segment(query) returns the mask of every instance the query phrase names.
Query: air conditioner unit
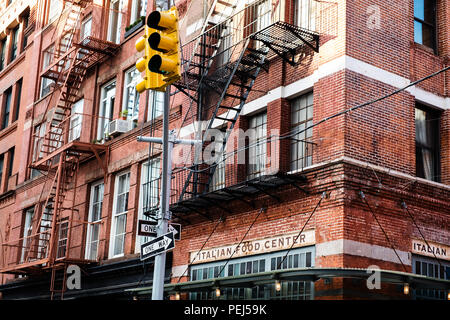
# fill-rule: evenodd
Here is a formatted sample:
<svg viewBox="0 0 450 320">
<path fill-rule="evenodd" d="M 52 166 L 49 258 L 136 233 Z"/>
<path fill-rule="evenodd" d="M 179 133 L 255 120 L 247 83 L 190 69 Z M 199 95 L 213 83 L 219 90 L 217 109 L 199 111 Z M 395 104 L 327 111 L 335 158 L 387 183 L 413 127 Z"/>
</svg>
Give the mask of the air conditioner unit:
<svg viewBox="0 0 450 320">
<path fill-rule="evenodd" d="M 114 119 L 116 120 L 110 121 L 108 127 L 108 131 L 109 135 L 116 135 L 130 131 L 133 127 L 133 122 L 131 121 L 119 119 Z"/>
</svg>

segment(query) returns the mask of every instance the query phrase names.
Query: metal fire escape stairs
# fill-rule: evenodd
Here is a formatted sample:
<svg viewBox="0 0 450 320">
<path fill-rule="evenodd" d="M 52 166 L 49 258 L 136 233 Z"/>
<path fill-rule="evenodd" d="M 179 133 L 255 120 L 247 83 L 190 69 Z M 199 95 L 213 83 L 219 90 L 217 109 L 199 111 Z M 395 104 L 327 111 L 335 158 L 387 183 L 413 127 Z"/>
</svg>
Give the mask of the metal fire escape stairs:
<svg viewBox="0 0 450 320">
<path fill-rule="evenodd" d="M 52 269 L 52 274 L 50 290 L 52 299 L 57 292 L 62 298 L 65 290 L 65 283 L 58 289 L 56 283 L 56 271 L 61 268 L 66 269 L 68 263 L 85 263 L 84 255 L 73 257 L 69 254 L 72 223 L 74 214 L 77 210 L 75 205 L 77 174 L 80 162 L 94 155 L 100 162 L 99 153 L 106 150 L 106 146 L 82 142 L 77 138 L 69 139 L 70 122 L 73 104 L 77 101 L 79 90 L 89 69 L 117 52 L 120 46 L 110 42 L 90 37 L 74 41 L 80 23 L 81 11 L 94 2 L 87 0 L 65 2 L 70 5 L 66 12 L 61 14 L 55 27 L 55 33 L 59 33 L 54 52 L 54 61 L 40 76 L 54 80 L 54 88 L 45 110 L 43 121 L 47 124 L 44 136 L 34 135 L 33 145 L 41 147 L 34 153 L 38 155 L 29 166 L 34 169 L 46 173 L 40 197 L 46 197 L 44 202 L 40 202 L 35 208 L 28 234 L 16 244 L 10 246 L 19 248 L 18 253 L 22 252 L 22 256 L 17 264 L 3 268 L 0 272 L 20 274 L 28 274 L 42 271 L 46 269 Z M 55 106 L 52 111 L 49 107 L 53 94 L 59 91 Z M 59 242 L 62 236 L 66 242 Z M 62 28 L 59 28 L 62 21 Z"/>
<path fill-rule="evenodd" d="M 206 129 L 202 135 L 201 155 L 207 145 L 211 142 L 210 131 L 218 120 L 227 128 L 220 151 L 218 152 L 219 158 L 225 151 L 228 138 L 239 117 L 245 103 L 262 68 L 266 69 L 267 60 L 275 55 L 294 66 L 300 64 L 305 56 L 314 52 L 318 52 L 319 46 L 319 34 L 282 21 L 277 21 L 268 26 L 249 35 L 243 39 L 240 54 L 236 60 L 230 61 L 223 66 L 216 69 L 210 68 L 223 52 L 217 52 L 227 27 L 226 21 L 205 31 L 199 38 L 200 43 L 196 47 L 189 61 L 185 61 L 184 74 L 181 80 L 173 85 L 200 106 L 199 114 L 205 113 L 202 96 L 208 91 L 219 95 Z M 194 165 L 190 166 L 181 192 L 173 209 L 182 208 L 199 212 L 191 200 L 200 199 L 212 205 L 212 200 L 204 195 L 211 191 L 211 184 L 218 165 L 204 162 L 195 164 L 199 153 L 197 149 L 194 158 Z M 190 88 L 195 94 L 189 93 Z"/>
</svg>

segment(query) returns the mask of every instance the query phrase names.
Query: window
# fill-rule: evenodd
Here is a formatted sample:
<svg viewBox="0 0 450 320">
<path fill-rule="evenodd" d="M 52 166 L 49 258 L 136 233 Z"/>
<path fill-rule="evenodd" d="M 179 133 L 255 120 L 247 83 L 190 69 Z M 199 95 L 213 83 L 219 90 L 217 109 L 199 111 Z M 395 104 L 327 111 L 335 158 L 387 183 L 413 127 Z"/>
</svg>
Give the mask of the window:
<svg viewBox="0 0 450 320">
<path fill-rule="evenodd" d="M 146 220 L 150 220 L 152 219 L 143 214 L 152 211 L 157 210 L 159 205 L 160 189 L 160 158 L 154 158 L 149 161 L 145 161 L 142 165 L 141 176 L 141 182 L 139 202 L 139 219 Z M 140 245 L 150 240 L 150 237 L 138 236 L 136 244 L 136 252 L 139 252 L 140 248 Z"/>
<path fill-rule="evenodd" d="M 115 80 L 101 87 L 101 97 L 99 109 L 98 125 L 97 130 L 97 140 L 100 141 L 105 138 L 108 132 L 108 124 L 112 119 L 113 115 L 115 98 L 116 86 L 116 82 Z"/>
<path fill-rule="evenodd" d="M 298 170 L 311 165 L 312 163 L 312 147 L 311 143 L 312 137 L 312 128 L 305 131 L 303 130 L 313 124 L 313 93 L 311 92 L 299 97 L 291 101 L 291 131 L 303 131 L 297 134 L 291 139 L 290 154 L 290 170 Z"/>
<path fill-rule="evenodd" d="M 146 16 L 146 12 L 147 4 L 146 0 L 133 0 L 132 3 L 130 20 L 130 24 L 134 23 L 135 22 L 141 18 Z"/>
<path fill-rule="evenodd" d="M 150 121 L 159 117 L 163 115 L 164 110 L 164 106 L 165 92 L 151 90 L 148 91 L 149 102 L 147 118 L 147 121 Z"/>
<path fill-rule="evenodd" d="M 25 262 L 25 257 L 28 245 L 30 244 L 30 240 L 32 239 L 27 238 L 31 236 L 32 228 L 32 221 L 34 214 L 34 207 L 25 210 L 24 225 L 23 224 L 22 239 L 23 237 L 22 246 L 21 258 L 20 262 L 22 263 Z"/>
<path fill-rule="evenodd" d="M 39 238 L 37 252 L 37 259 L 47 258 L 48 253 L 49 244 L 51 236 L 51 226 L 53 214 L 53 200 L 50 200 L 43 212 L 41 220 L 41 225 L 39 231 Z"/>
<path fill-rule="evenodd" d="M 92 20 L 92 16 L 89 15 L 89 16 L 84 19 L 81 24 L 80 39 L 81 41 L 89 36 L 91 36 Z"/>
<path fill-rule="evenodd" d="M 9 152 L 8 169 L 7 175 L 7 179 L 12 176 L 13 170 L 14 158 L 15 152 L 15 148 L 13 147 L 7 152 Z"/>
<path fill-rule="evenodd" d="M 4 154 L 0 154 L 0 187 L 1 188 L 3 179 L 1 178 L 3 178 L 3 174 L 4 160 Z M 2 191 L 2 189 L 1 189 L 0 190 L 0 194 Z"/>
<path fill-rule="evenodd" d="M 64 2 L 63 4 L 63 0 L 49 0 L 48 5 L 49 5 L 48 14 L 48 23 L 51 23 L 58 18 L 58 16 L 61 12 L 63 8 Z"/>
<path fill-rule="evenodd" d="M 86 250 L 86 254 L 85 256 L 87 260 L 97 260 L 98 255 L 100 227 L 102 208 L 104 189 L 104 184 L 101 182 L 92 185 L 91 189 L 89 209 L 88 224 L 87 229 Z"/>
<path fill-rule="evenodd" d="M 27 14 L 23 16 L 23 35 L 22 46 L 22 50 L 24 50 L 28 43 L 29 32 L 25 32 L 28 27 L 29 23 L 29 13 L 27 13 Z"/>
<path fill-rule="evenodd" d="M 224 145 L 222 150 L 223 151 L 221 155 L 217 155 L 214 152 L 214 157 L 216 157 L 216 165 L 214 173 L 209 186 L 209 191 L 213 191 L 221 189 L 225 187 L 225 180 L 226 158 L 226 149 Z M 226 132 L 226 128 L 221 129 L 222 136 L 216 136 L 214 142 L 220 144 L 225 138 Z"/>
<path fill-rule="evenodd" d="M 248 157 L 248 178 L 250 179 L 258 177 L 264 174 L 266 162 L 267 142 L 266 144 L 267 126 L 267 113 L 265 112 L 254 116 L 250 118 L 249 125 L 249 129 L 252 133 L 249 140 Z"/>
<path fill-rule="evenodd" d="M 435 52 L 437 48 L 436 39 L 436 0 L 414 0 L 414 41 L 417 43 L 422 44 L 435 50 Z"/>
<path fill-rule="evenodd" d="M 66 256 L 68 241 L 68 234 L 69 220 L 68 222 L 66 217 L 66 220 L 63 220 L 59 222 L 58 227 L 59 225 L 58 232 L 58 238 L 57 249 L 56 258 L 63 258 Z"/>
<path fill-rule="evenodd" d="M 6 64 L 6 58 L 7 42 L 7 38 L 3 38 L 5 39 L 1 40 L 0 47 L 1 45 L 0 51 L 1 49 L 0 56 L 0 71 L 3 70 Z"/>
<path fill-rule="evenodd" d="M 48 47 L 44 52 L 43 50 L 43 56 L 42 71 L 43 71 L 49 67 L 53 60 L 54 48 L 53 44 L 52 46 Z M 41 79 L 41 88 L 40 97 L 42 97 L 48 94 L 51 90 L 53 83 L 54 85 L 54 80 L 43 77 Z"/>
<path fill-rule="evenodd" d="M 316 31 L 315 21 L 315 17 L 317 8 L 317 3 L 313 0 L 295 0 L 295 9 L 294 20 L 296 25 L 302 28 L 307 29 L 311 31 Z"/>
<path fill-rule="evenodd" d="M 440 168 L 439 137 L 439 114 L 430 110 L 425 109 L 422 105 L 417 105 L 415 111 L 415 123 L 416 157 L 416 175 L 419 177 L 438 182 L 440 181 Z"/>
<path fill-rule="evenodd" d="M 13 121 L 17 121 L 19 117 L 20 109 L 21 98 L 22 90 L 22 79 L 20 79 L 16 84 L 16 92 L 15 103 L 14 112 Z"/>
<path fill-rule="evenodd" d="M 412 255 L 412 273 L 440 279 L 450 280 L 450 263 L 443 260 L 439 260 L 439 262 L 435 259 L 414 255 Z M 444 290 L 428 289 L 413 289 L 413 296 L 417 299 L 438 300 L 447 300 L 447 294 Z"/>
<path fill-rule="evenodd" d="M 127 110 L 128 112 L 127 116 L 127 120 L 137 120 L 139 112 L 139 94 L 136 90 L 136 85 L 140 78 L 140 74 L 138 70 L 134 67 L 125 72 L 124 100 L 123 98 L 124 104 L 122 110 Z"/>
<path fill-rule="evenodd" d="M 17 56 L 18 52 L 19 31 L 19 26 L 18 26 L 12 30 L 12 38 L 11 51 L 10 62 L 14 60 Z"/>
<path fill-rule="evenodd" d="M 71 111 L 71 115 L 69 129 L 69 138 L 68 140 L 69 142 L 80 139 L 81 135 L 82 123 L 82 118 L 84 99 L 82 99 L 73 104 Z"/>
<path fill-rule="evenodd" d="M 314 267 L 314 248 L 308 247 L 291 250 L 282 264 L 280 263 L 286 254 L 286 250 L 269 254 L 231 259 L 224 269 L 225 262 L 223 261 L 203 264 L 191 267 L 190 274 L 190 281 L 202 280 L 215 278 L 235 276 L 255 274 L 273 271 L 279 269 L 286 269 Z M 280 299 L 311 300 L 314 298 L 314 283 L 309 281 L 282 281 L 281 291 L 276 291 L 274 283 L 258 285 L 251 288 L 225 288 L 221 290 L 221 299 L 230 300 L 257 300 Z M 195 300 L 216 299 L 214 292 L 190 292 L 190 299 Z"/>
<path fill-rule="evenodd" d="M 110 257 L 115 257 L 124 255 L 124 246 L 126 230 L 126 225 L 128 205 L 129 181 L 130 177 L 130 173 L 128 171 L 127 173 L 117 174 L 115 181 L 115 193 L 114 197 L 113 210 L 112 225 L 111 234 Z"/>
<path fill-rule="evenodd" d="M 4 93 L 3 112 L 1 125 L 1 129 L 5 129 L 8 126 L 9 122 L 10 113 L 11 107 L 12 93 L 12 89 L 10 86 Z"/>
<path fill-rule="evenodd" d="M 111 0 L 110 7 L 109 19 L 108 24 L 108 33 L 107 40 L 116 43 L 120 43 L 121 20 L 122 16 L 121 15 L 122 5 L 122 1 L 120 0 Z"/>
</svg>

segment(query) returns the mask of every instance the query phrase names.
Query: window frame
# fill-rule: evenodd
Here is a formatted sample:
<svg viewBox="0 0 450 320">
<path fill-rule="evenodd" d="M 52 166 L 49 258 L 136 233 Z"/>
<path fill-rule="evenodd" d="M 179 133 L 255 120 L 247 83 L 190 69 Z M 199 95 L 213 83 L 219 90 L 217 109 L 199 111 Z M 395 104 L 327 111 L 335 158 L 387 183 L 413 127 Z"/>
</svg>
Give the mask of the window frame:
<svg viewBox="0 0 450 320">
<path fill-rule="evenodd" d="M 123 6 L 123 0 L 111 0 L 109 3 L 109 12 L 107 30 L 107 41 L 113 42 L 114 43 L 119 44 L 121 39 L 121 35 L 122 27 L 121 29 L 122 19 L 122 15 L 121 11 Z M 115 14 L 117 14 L 117 24 L 115 27 L 115 29 L 111 27 L 111 23 L 113 20 Z M 118 1 L 118 8 L 116 12 L 112 7 L 112 5 L 117 3 Z"/>
<path fill-rule="evenodd" d="M 9 63 L 13 62 L 16 59 L 20 52 L 19 53 L 19 48 L 20 28 L 20 24 L 19 24 L 11 30 L 11 43 L 10 52 Z"/>
<path fill-rule="evenodd" d="M 416 170 L 415 174 L 418 177 L 437 182 L 440 182 L 441 172 L 441 163 L 440 159 L 441 155 L 440 148 L 440 122 L 441 116 L 440 112 L 434 109 L 429 108 L 424 105 L 420 103 L 416 102 L 415 109 L 415 114 L 417 110 L 425 112 L 426 116 L 425 122 L 430 124 L 433 120 L 432 132 L 433 136 L 432 138 L 433 142 L 431 146 L 422 143 L 417 140 L 417 120 L 415 115 L 415 158 L 416 156 L 415 164 Z M 419 158 L 418 160 L 419 150 L 422 155 L 424 149 L 431 151 L 433 158 L 433 165 L 435 169 L 430 179 L 426 177 L 426 172 L 422 176 L 419 171 Z M 425 130 L 428 135 L 430 130 L 427 126 Z M 427 118 L 431 115 L 431 119 Z"/>
<path fill-rule="evenodd" d="M 267 154 L 267 110 L 264 111 L 249 117 L 249 130 L 255 130 L 255 136 L 251 135 L 249 139 L 248 151 L 247 152 L 248 156 L 247 175 L 247 179 L 253 179 L 258 177 L 263 176 L 266 170 L 267 160 L 266 158 Z M 259 125 L 257 118 L 261 118 L 260 117 L 264 118 Z M 260 132 L 264 132 L 264 134 L 260 136 L 257 134 Z M 251 125 L 254 120 L 256 124 L 255 126 Z M 252 156 L 254 156 L 254 160 L 251 160 Z M 262 159 L 264 161 L 257 162 Z M 252 153 L 254 150 L 254 154 Z"/>
<path fill-rule="evenodd" d="M 102 216 L 103 205 L 104 195 L 104 181 L 98 181 L 90 185 L 90 192 L 89 207 L 88 216 L 88 222 L 86 235 L 85 260 L 91 260 L 96 261 L 98 258 L 98 252 L 100 240 L 100 231 Z M 99 215 L 98 219 L 94 221 L 94 213 L 93 209 L 95 204 L 99 205 Z M 96 241 L 96 258 L 92 260 L 92 244 Z M 94 225 L 98 226 L 97 235 L 98 239 L 94 240 L 93 239 Z M 101 200 L 94 203 L 95 197 L 96 188 L 98 188 L 99 192 L 98 201 L 101 197 Z"/>
<path fill-rule="evenodd" d="M 130 184 L 129 186 L 130 178 L 130 170 L 126 170 L 116 174 L 115 176 L 114 189 L 114 193 L 112 213 L 112 219 L 110 236 L 109 255 L 110 258 L 115 258 L 124 256 L 125 251 L 126 229 L 128 208 L 129 196 L 129 192 Z M 118 195 L 120 176 L 128 175 L 126 182 L 128 183 L 128 188 L 127 192 L 124 192 Z M 118 207 L 117 201 L 119 196 L 126 193 L 126 200 L 125 204 L 126 206 L 126 210 L 122 212 L 117 213 Z M 125 215 L 124 224 L 124 233 L 116 234 L 117 230 L 117 222 L 118 218 L 123 215 Z M 116 244 L 115 240 L 117 236 L 123 236 L 121 253 L 115 254 Z"/>
<path fill-rule="evenodd" d="M 413 27 L 414 33 L 414 42 L 423 45 L 432 49 L 436 55 L 438 52 L 438 44 L 437 23 L 437 4 L 436 0 L 431 0 L 429 1 L 433 1 L 433 21 L 431 24 L 429 21 L 423 20 L 420 18 L 416 17 L 415 12 L 413 10 L 414 20 L 414 29 Z M 416 42 L 416 36 L 415 38 L 416 29 L 415 24 L 416 22 L 431 28 L 432 32 L 432 42 L 433 42 L 431 47 L 423 43 L 423 27 L 422 30 L 422 42 Z M 418 0 L 419 1 L 423 1 L 424 9 L 425 7 L 425 1 L 427 0 Z M 416 0 L 414 0 L 413 4 L 415 8 L 415 2 Z"/>
<path fill-rule="evenodd" d="M 117 81 L 115 77 L 113 80 L 109 81 L 100 87 L 100 97 L 98 113 L 97 128 L 96 137 L 99 142 L 105 138 L 105 134 L 108 130 L 109 124 L 113 119 L 114 115 L 114 106 L 116 102 Z M 103 103 L 111 104 L 111 99 L 113 100 L 112 105 L 109 106 L 109 113 L 105 105 L 105 110 L 103 110 Z M 107 94 L 114 89 L 113 94 L 109 95 Z M 108 117 L 105 116 L 108 112 Z"/>
<path fill-rule="evenodd" d="M 133 66 L 124 71 L 123 99 L 122 106 L 122 111 L 126 110 L 128 111 L 127 118 L 128 121 L 138 120 L 139 116 L 139 112 L 140 96 L 136 89 L 136 85 L 139 81 L 141 76 L 139 72 L 133 64 Z M 130 101 L 129 97 L 132 96 L 128 90 L 134 90 L 135 101 L 131 108 L 129 103 Z M 131 76 L 134 72 L 135 76 Z M 129 81 L 128 77 L 132 77 Z"/>
<path fill-rule="evenodd" d="M 12 100 L 13 92 L 12 87 L 8 87 L 3 93 L 3 97 L 2 114 L 1 125 L 0 130 L 2 130 L 6 128 L 10 125 L 11 109 Z"/>
<path fill-rule="evenodd" d="M 8 46 L 8 37 L 6 37 L 0 41 L 0 71 L 4 70 L 8 63 L 7 64 L 6 58 L 6 54 Z"/>
<path fill-rule="evenodd" d="M 33 227 L 32 223 L 35 212 L 35 206 L 28 208 L 23 211 L 24 217 L 22 231 L 22 246 L 20 262 L 24 263 L 25 254 L 27 245 L 28 245 L 28 241 L 27 237 L 29 237 L 32 233 L 32 227 Z"/>
<path fill-rule="evenodd" d="M 313 91 L 309 91 L 290 100 L 290 130 L 292 131 L 304 127 L 305 129 L 313 123 L 314 99 Z M 289 167 L 291 172 L 303 169 L 311 165 L 312 163 L 312 150 L 308 150 L 309 144 L 306 142 L 312 142 L 312 138 L 313 134 L 312 129 L 309 129 L 293 136 L 290 145 L 290 150 Z M 302 113 L 304 109 L 305 119 L 301 119 Z M 302 108 L 302 98 L 305 102 L 305 106 Z M 302 151 L 301 156 L 299 153 L 300 147 Z M 311 103 L 309 103 L 310 97 L 311 99 Z M 296 156 L 294 160 L 294 152 Z M 308 117 L 309 113 L 311 117 Z M 298 121 L 295 120 L 297 117 Z"/>
<path fill-rule="evenodd" d="M 150 184 L 151 190 L 149 196 L 150 201 L 151 205 L 155 198 L 154 194 L 156 193 L 156 197 L 157 204 L 153 205 L 156 206 L 159 204 L 159 201 L 161 186 L 157 179 L 160 177 L 162 161 L 160 156 L 150 158 L 150 164 L 151 168 L 150 172 L 147 170 L 149 169 L 144 170 L 144 166 L 149 166 L 149 161 L 148 159 L 141 164 L 141 176 L 139 188 L 139 199 L 138 216 L 138 220 L 144 220 L 151 221 L 153 220 L 144 215 L 144 184 Z M 137 236 L 136 238 L 135 253 L 140 253 L 140 246 L 151 239 L 151 237 Z M 149 177 L 150 181 L 148 181 L 146 173 L 149 173 L 150 173 Z M 153 175 L 157 169 L 157 178 Z M 156 181 L 156 192 L 154 189 Z M 137 228 L 139 227 L 137 224 Z"/>
</svg>

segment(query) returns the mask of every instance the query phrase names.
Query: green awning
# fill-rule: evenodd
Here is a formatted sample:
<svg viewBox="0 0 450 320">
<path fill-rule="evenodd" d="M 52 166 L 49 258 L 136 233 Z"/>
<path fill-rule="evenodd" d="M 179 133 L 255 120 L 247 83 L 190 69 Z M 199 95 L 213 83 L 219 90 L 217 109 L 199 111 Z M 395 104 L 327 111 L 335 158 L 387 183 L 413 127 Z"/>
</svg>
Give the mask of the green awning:
<svg viewBox="0 0 450 320">
<path fill-rule="evenodd" d="M 182 292 L 189 292 L 210 291 L 218 287 L 223 288 L 251 288 L 260 285 L 272 283 L 274 280 L 285 281 L 316 281 L 320 279 L 341 278 L 347 278 L 366 279 L 373 274 L 374 269 L 340 268 L 295 268 L 297 269 L 279 270 L 254 274 L 225 277 L 176 283 L 169 283 L 164 286 L 165 291 L 169 293 Z M 379 269 L 381 283 L 402 284 L 408 283 L 411 288 L 420 289 L 431 289 L 450 290 L 450 280 L 439 279 L 411 273 L 397 271 L 385 270 Z M 152 287 L 141 287 L 125 290 L 128 292 L 140 295 L 151 293 Z"/>
</svg>

